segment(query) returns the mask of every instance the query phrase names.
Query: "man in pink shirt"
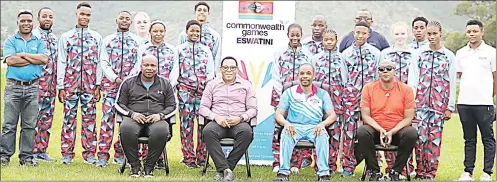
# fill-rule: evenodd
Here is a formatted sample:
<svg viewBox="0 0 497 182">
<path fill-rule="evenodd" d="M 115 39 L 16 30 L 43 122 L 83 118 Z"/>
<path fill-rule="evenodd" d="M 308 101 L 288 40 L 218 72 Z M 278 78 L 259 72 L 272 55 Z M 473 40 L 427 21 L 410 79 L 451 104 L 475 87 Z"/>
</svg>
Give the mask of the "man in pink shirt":
<svg viewBox="0 0 497 182">
<path fill-rule="evenodd" d="M 249 81 L 237 77 L 238 64 L 235 58 L 231 57 L 225 57 L 221 62 L 220 66 L 222 77 L 218 77 L 211 81 L 207 84 L 201 99 L 199 114 L 203 116 L 208 120 L 216 122 L 208 122 L 203 131 L 204 138 L 207 150 L 212 157 L 217 170 L 217 174 L 214 178 L 217 180 L 231 181 L 235 179 L 233 171 L 237 163 L 241 158 L 251 143 L 253 138 L 253 132 L 249 122 L 251 118 L 257 116 L 257 100 L 255 90 Z M 220 140 L 226 137 L 235 138 L 235 143 L 232 150 L 226 159 L 221 147 Z"/>
</svg>

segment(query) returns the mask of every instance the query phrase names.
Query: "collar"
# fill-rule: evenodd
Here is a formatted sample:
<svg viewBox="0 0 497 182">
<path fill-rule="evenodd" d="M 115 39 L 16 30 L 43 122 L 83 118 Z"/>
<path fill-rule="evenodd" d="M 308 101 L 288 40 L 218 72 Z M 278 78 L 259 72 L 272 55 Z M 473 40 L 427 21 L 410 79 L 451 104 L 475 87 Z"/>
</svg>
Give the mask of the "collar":
<svg viewBox="0 0 497 182">
<path fill-rule="evenodd" d="M 485 40 L 481 40 L 481 44 L 475 49 L 474 50 L 478 50 L 479 50 L 485 45 L 487 44 L 483 41 Z M 473 49 L 470 47 L 470 43 L 468 42 L 466 46 L 471 50 L 473 50 Z"/>
<path fill-rule="evenodd" d="M 317 87 L 313 84 L 312 85 L 312 90 L 310 95 L 309 93 L 309 97 L 314 96 L 317 92 L 318 91 Z M 300 94 L 302 94 L 304 92 L 300 84 L 297 86 L 297 88 L 296 92 Z"/>
<path fill-rule="evenodd" d="M 216 83 L 220 84 L 223 83 L 221 84 L 226 84 L 222 78 L 222 76 L 221 76 L 217 78 L 216 79 Z M 237 77 L 236 75 L 234 82 L 231 84 L 237 83 L 241 83 L 241 79 L 238 75 L 237 73 Z"/>
<path fill-rule="evenodd" d="M 24 40 L 21 36 L 19 32 L 20 31 L 16 32 L 15 36 L 14 34 L 15 38 L 19 39 Z M 36 39 L 36 35 L 35 37 L 33 33 L 31 33 L 31 35 L 29 39 L 29 40 L 26 41 L 35 40 Z"/>
<path fill-rule="evenodd" d="M 295 50 L 295 52 L 299 52 L 302 47 L 302 43 L 299 43 L 299 45 Z M 293 53 L 293 49 L 290 45 L 290 43 L 288 43 L 288 48 L 290 51 L 291 49 Z"/>
<path fill-rule="evenodd" d="M 136 80 L 137 78 L 136 82 L 137 80 L 137 84 L 144 86 L 141 79 L 142 71 L 140 71 L 139 74 L 138 73 Z M 152 85 L 155 85 L 156 84 L 158 79 L 159 79 L 159 76 L 156 74 L 154 77 L 154 81 Z"/>
<path fill-rule="evenodd" d="M 85 28 L 78 28 L 76 24 L 74 27 L 75 30 L 79 30 L 83 29 L 83 31 L 85 31 L 89 29 L 89 25 Z"/>
<path fill-rule="evenodd" d="M 335 48 L 331 51 L 326 50 L 328 49 L 324 49 L 324 52 L 327 53 L 337 53 L 338 48 L 335 46 Z"/>
<path fill-rule="evenodd" d="M 41 32 L 48 34 L 52 33 L 52 29 L 46 30 L 45 30 L 38 26 L 37 29 Z"/>
<path fill-rule="evenodd" d="M 367 41 L 361 46 L 359 47 L 355 45 L 355 41 L 356 43 L 355 39 L 352 43 L 352 47 L 355 49 L 359 49 L 360 47 L 363 48 L 370 46 L 369 45 Z"/>
<path fill-rule="evenodd" d="M 426 39 L 421 42 L 419 42 L 415 39 L 412 40 L 412 43 L 426 43 L 429 41 L 425 38 Z"/>
</svg>

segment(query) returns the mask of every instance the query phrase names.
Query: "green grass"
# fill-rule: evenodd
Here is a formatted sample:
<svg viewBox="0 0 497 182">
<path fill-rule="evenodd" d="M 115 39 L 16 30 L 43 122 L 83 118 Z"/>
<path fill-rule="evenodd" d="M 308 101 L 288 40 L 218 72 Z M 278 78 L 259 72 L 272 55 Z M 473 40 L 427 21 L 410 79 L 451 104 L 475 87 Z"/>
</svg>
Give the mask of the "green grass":
<svg viewBox="0 0 497 182">
<path fill-rule="evenodd" d="M 10 165 L 1 168 L 1 179 L 4 180 L 134 180 L 128 176 L 129 170 L 128 168 L 123 176 L 117 173 L 119 166 L 110 164 L 105 168 L 98 168 L 93 165 L 84 164 L 81 155 L 82 149 L 79 135 L 81 128 L 80 120 L 78 118 L 77 140 L 75 150 L 76 155 L 72 164 L 68 165 L 60 164 L 60 134 L 62 122 L 62 105 L 57 103 L 48 152 L 51 156 L 57 158 L 58 161 L 54 163 L 40 162 L 38 167 L 22 167 L 18 166 L 17 151 L 12 158 Z M 439 169 L 436 180 L 453 180 L 458 178 L 463 169 L 463 142 L 461 126 L 457 115 L 454 115 L 453 119 L 447 122 L 444 129 L 442 153 Z M 173 139 L 167 144 L 170 166 L 170 176 L 166 177 L 164 170 L 155 170 L 155 178 L 149 180 L 212 180 L 216 172 L 208 172 L 206 176 L 200 176 L 200 169 L 189 169 L 180 163 L 182 156 L 180 148 L 179 136 L 176 131 Z M 272 171 L 271 167 L 261 166 L 252 166 L 252 180 L 270 180 L 274 179 L 275 175 Z M 313 181 L 317 179 L 313 170 L 310 166 L 302 170 L 300 174 L 291 176 L 291 180 L 306 181 Z M 481 174 L 482 168 L 483 146 L 479 142 L 475 174 L 477 179 Z M 356 177 L 346 178 L 340 178 L 338 174 L 332 176 L 333 180 L 358 180 L 363 168 L 363 163 L 356 169 Z M 245 171 L 245 166 L 238 166 L 235 171 L 238 180 L 248 180 Z M 1 72 L 1 87 L 2 93 L 5 85 L 4 71 Z M 101 113 L 97 112 L 97 126 L 101 125 L 100 124 Z M 3 115 L 3 95 L 1 93 L 2 103 L 1 112 Z M 174 130 L 179 131 L 179 125 L 175 125 Z M 98 104 L 98 110 L 100 111 L 102 104 Z M 145 180 L 143 177 L 135 180 Z M 113 154 L 113 149 L 111 149 L 111 157 Z"/>
</svg>

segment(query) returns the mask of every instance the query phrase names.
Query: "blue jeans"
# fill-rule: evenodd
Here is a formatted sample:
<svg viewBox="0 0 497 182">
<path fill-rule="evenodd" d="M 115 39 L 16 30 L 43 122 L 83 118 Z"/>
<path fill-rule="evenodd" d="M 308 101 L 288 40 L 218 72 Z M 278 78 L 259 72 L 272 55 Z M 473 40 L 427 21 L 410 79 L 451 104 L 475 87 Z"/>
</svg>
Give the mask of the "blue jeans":
<svg viewBox="0 0 497 182">
<path fill-rule="evenodd" d="M 280 146 L 280 166 L 279 173 L 281 174 L 290 175 L 290 163 L 292 152 L 295 146 L 299 140 L 307 140 L 315 145 L 317 155 L 316 161 L 315 161 L 318 167 L 318 176 L 329 175 L 329 168 L 328 164 L 329 156 L 329 136 L 326 130 L 322 131 L 321 135 L 317 136 L 314 135 L 314 131 L 315 125 L 305 125 L 293 124 L 297 133 L 293 136 L 290 136 L 285 127 L 281 133 Z"/>
<path fill-rule="evenodd" d="M 4 118 L 0 140 L 0 158 L 10 158 L 15 153 L 16 135 L 17 127 L 19 119 L 21 120 L 20 142 L 19 145 L 20 150 L 19 157 L 19 161 L 30 160 L 33 158 L 33 148 L 35 133 L 35 127 L 36 127 L 39 110 L 38 99 L 38 88 L 39 90 L 38 81 L 29 86 L 17 85 L 7 80 L 5 87 L 4 94 Z"/>
</svg>

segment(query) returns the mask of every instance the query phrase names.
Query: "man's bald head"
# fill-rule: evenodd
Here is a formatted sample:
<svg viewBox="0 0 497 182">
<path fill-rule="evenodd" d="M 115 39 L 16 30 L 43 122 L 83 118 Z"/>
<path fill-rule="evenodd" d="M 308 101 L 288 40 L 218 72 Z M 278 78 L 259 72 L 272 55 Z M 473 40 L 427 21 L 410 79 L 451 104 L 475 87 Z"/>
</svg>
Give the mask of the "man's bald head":
<svg viewBox="0 0 497 182">
<path fill-rule="evenodd" d="M 362 22 L 360 21 L 365 22 L 366 22 L 370 27 L 373 22 L 373 20 L 372 13 L 367 9 L 359 9 L 361 10 L 357 11 L 355 19 L 355 23 Z"/>
<path fill-rule="evenodd" d="M 381 61 L 379 65 L 381 67 L 391 66 L 394 67 L 395 65 L 393 61 L 392 63 L 392 61 L 388 59 L 385 59 Z"/>
<path fill-rule="evenodd" d="M 156 57 L 152 55 L 147 55 L 143 57 L 142 58 L 142 64 L 144 64 L 146 62 L 151 62 L 158 63 L 158 61 L 157 57 Z"/>
<path fill-rule="evenodd" d="M 323 38 L 324 31 L 327 29 L 327 25 L 326 18 L 322 15 L 318 15 L 313 18 L 313 19 L 311 27 L 312 27 L 312 36 L 313 40 L 317 41 L 321 41 Z"/>
</svg>

